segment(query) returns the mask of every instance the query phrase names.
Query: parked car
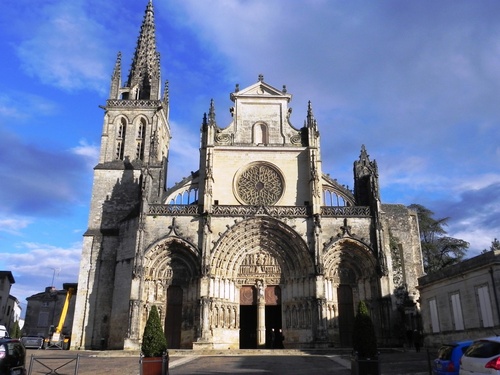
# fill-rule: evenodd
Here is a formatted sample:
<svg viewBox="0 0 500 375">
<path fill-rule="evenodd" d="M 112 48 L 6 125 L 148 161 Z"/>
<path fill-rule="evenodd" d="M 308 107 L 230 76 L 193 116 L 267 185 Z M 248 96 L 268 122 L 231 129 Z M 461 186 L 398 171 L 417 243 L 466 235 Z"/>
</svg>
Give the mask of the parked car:
<svg viewBox="0 0 500 375">
<path fill-rule="evenodd" d="M 461 360 L 460 375 L 480 375 L 485 374 L 492 375 L 490 374 L 500 375 L 500 337 L 494 336 L 496 337 L 492 337 L 475 340 L 465 352 Z"/>
<path fill-rule="evenodd" d="M 5 338 L 0 340 L 0 374 L 19 375 L 25 375 L 26 373 L 25 365 L 26 355 L 26 351 L 23 345 L 20 340 L 16 339 Z"/>
<path fill-rule="evenodd" d="M 468 347 L 472 344 L 472 340 L 467 340 L 465 341 L 459 341 L 445 344 L 440 347 L 438 351 L 437 357 L 434 361 L 432 367 L 432 375 L 458 375 L 460 366 L 460 360 L 463 354 Z"/>
<path fill-rule="evenodd" d="M 4 325 L 0 325 L 0 338 L 9 337 L 10 337 L 10 336 L 5 326 Z"/>
<path fill-rule="evenodd" d="M 44 337 L 40 336 L 24 336 L 20 339 L 26 349 L 40 349 L 43 347 L 44 343 Z"/>
</svg>

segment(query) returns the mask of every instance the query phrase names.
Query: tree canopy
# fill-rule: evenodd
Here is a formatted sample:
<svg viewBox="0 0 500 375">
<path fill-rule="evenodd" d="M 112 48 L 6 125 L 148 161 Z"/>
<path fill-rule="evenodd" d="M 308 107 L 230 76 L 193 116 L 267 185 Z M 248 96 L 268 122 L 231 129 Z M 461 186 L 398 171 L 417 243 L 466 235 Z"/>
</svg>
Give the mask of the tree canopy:
<svg viewBox="0 0 500 375">
<path fill-rule="evenodd" d="M 447 224 L 449 217 L 437 219 L 433 218 L 434 212 L 419 204 L 413 204 L 408 207 L 414 210 L 418 213 L 418 218 L 424 267 L 426 273 L 437 271 L 443 268 L 460 262 L 465 256 L 470 243 L 463 240 L 446 236 L 447 232 L 444 228 Z"/>
<path fill-rule="evenodd" d="M 484 253 L 489 251 L 493 251 L 500 250 L 500 242 L 496 237 L 492 242 L 490 248 L 491 249 L 485 249 L 481 252 Z"/>
</svg>

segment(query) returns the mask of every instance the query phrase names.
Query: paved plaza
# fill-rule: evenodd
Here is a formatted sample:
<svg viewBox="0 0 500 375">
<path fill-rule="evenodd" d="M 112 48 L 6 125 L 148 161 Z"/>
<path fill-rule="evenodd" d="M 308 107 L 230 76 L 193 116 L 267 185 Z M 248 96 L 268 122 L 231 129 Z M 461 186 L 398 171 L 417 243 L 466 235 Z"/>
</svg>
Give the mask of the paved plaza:
<svg viewBox="0 0 500 375">
<path fill-rule="evenodd" d="M 290 374 L 329 374 L 346 375 L 350 374 L 350 363 L 348 353 L 339 351 L 302 351 L 296 350 L 226 351 L 197 352 L 189 350 L 171 351 L 170 360 L 170 375 L 199 374 Z M 31 374 L 46 374 L 58 367 L 57 374 L 62 375 L 139 375 L 139 353 L 120 351 L 72 351 L 28 350 L 26 365 L 28 370 L 32 365 Z M 381 353 L 381 373 L 389 375 L 403 374 L 408 375 L 429 375 L 429 360 L 434 359 L 434 353 L 424 350 L 420 352 L 392 350 Z M 76 372 L 76 358 L 78 354 L 78 371 Z"/>
</svg>

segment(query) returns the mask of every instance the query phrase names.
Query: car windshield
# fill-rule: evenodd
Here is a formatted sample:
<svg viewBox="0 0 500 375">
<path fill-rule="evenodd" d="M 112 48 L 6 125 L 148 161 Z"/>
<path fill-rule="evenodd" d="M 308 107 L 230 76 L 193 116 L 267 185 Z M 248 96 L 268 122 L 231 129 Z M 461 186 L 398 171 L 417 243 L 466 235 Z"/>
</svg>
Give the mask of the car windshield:
<svg viewBox="0 0 500 375">
<path fill-rule="evenodd" d="M 449 360 L 451 359 L 453 348 L 456 346 L 450 345 L 445 345 L 441 346 L 438 352 L 438 359 L 445 360 Z"/>
<path fill-rule="evenodd" d="M 500 354 L 500 342 L 491 341 L 487 340 L 481 340 L 473 343 L 464 354 L 469 357 L 482 358 L 489 358 Z"/>
</svg>

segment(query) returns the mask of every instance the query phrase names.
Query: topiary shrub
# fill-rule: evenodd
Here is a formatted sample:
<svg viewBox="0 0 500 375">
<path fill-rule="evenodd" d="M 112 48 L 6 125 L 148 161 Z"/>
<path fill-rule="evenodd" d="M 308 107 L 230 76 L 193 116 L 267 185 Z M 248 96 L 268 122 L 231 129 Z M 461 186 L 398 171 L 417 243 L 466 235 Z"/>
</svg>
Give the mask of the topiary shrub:
<svg viewBox="0 0 500 375">
<path fill-rule="evenodd" d="M 167 341 L 163 331 L 157 307 L 153 305 L 149 314 L 147 322 L 144 331 L 141 348 L 142 354 L 146 357 L 160 357 L 166 352 L 167 348 Z"/>
<path fill-rule="evenodd" d="M 357 353 L 359 357 L 372 358 L 377 356 L 377 341 L 374 326 L 368 311 L 366 304 L 361 300 L 358 305 L 357 314 L 354 321 L 353 332 L 353 351 Z"/>
</svg>

